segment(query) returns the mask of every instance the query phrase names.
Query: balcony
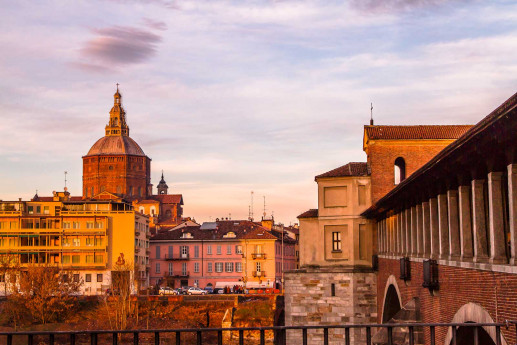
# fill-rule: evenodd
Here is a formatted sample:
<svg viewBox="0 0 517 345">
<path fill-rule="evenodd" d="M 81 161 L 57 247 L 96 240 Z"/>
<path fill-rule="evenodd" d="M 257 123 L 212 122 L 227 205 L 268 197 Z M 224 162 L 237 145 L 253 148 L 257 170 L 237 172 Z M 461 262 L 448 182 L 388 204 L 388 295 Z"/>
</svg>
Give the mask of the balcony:
<svg viewBox="0 0 517 345">
<path fill-rule="evenodd" d="M 167 277 L 178 278 L 188 278 L 189 276 L 189 271 L 183 271 L 179 272 L 167 272 L 166 275 Z"/>
<path fill-rule="evenodd" d="M 140 237 L 140 231 L 135 231 L 135 237 Z"/>
<path fill-rule="evenodd" d="M 189 260 L 189 254 L 187 253 L 188 254 L 170 255 L 165 255 L 165 260 L 170 261 L 176 261 L 185 260 Z"/>
<path fill-rule="evenodd" d="M 252 258 L 255 259 L 264 259 L 262 260 L 266 259 L 266 253 L 252 253 Z"/>
<path fill-rule="evenodd" d="M 266 272 L 264 271 L 253 271 L 253 277 L 266 277 Z"/>
</svg>

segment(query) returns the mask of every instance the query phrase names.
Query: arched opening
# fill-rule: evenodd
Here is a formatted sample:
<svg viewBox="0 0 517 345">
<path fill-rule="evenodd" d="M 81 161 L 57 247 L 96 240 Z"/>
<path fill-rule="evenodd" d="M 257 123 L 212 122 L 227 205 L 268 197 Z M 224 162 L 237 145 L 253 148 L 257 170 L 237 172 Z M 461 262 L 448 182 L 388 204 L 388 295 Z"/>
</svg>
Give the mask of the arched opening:
<svg viewBox="0 0 517 345">
<path fill-rule="evenodd" d="M 151 216 L 154 216 L 156 212 L 156 209 L 153 205 L 150 209 L 150 212 Z"/>
<path fill-rule="evenodd" d="M 398 157 L 395 161 L 394 166 L 394 181 L 395 185 L 396 185 L 403 181 L 406 177 L 406 166 L 405 161 L 402 157 Z"/>
<path fill-rule="evenodd" d="M 456 345 L 470 345 L 474 343 L 474 337 L 475 327 L 468 327 L 462 326 L 457 329 L 456 334 Z M 495 343 L 487 332 L 482 327 L 478 327 L 478 345 L 495 345 Z M 453 345 L 452 338 L 450 344 Z"/>
<path fill-rule="evenodd" d="M 384 306 L 383 310 L 382 323 L 386 323 L 396 315 L 401 308 L 401 303 L 394 285 L 390 285 L 386 293 L 385 297 Z"/>
</svg>

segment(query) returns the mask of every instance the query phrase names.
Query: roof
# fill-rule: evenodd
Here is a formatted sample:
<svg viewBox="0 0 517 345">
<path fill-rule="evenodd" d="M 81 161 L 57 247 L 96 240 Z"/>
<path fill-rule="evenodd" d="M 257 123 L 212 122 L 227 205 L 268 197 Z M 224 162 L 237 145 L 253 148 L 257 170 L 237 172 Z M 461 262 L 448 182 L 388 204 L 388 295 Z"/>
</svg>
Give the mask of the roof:
<svg viewBox="0 0 517 345">
<path fill-rule="evenodd" d="M 406 126 L 393 126 L 381 125 L 379 126 L 365 126 L 365 136 L 372 140 L 377 140 L 382 139 L 386 140 L 393 139 L 404 139 L 408 140 L 421 139 L 457 139 L 467 132 L 473 125 L 428 125 Z"/>
<path fill-rule="evenodd" d="M 158 195 L 154 195 L 150 198 L 157 200 L 164 204 L 178 204 L 183 205 L 182 194 L 160 194 Z"/>
<path fill-rule="evenodd" d="M 297 217 L 298 218 L 317 218 L 318 216 L 318 209 L 311 209 L 309 210 L 304 212 Z"/>
<path fill-rule="evenodd" d="M 190 226 L 176 230 L 172 229 L 168 231 L 161 231 L 151 238 L 151 241 L 176 240 L 194 241 L 207 240 L 214 240 L 229 241 L 243 239 L 269 239 L 276 240 L 277 238 L 270 233 L 266 228 L 249 221 L 230 221 L 221 221 L 217 222 L 217 228 L 210 230 L 202 230 L 200 226 Z M 230 232 L 234 232 L 235 237 L 223 237 Z M 183 238 L 183 234 L 189 232 L 193 237 Z"/>
<path fill-rule="evenodd" d="M 350 162 L 350 163 L 316 176 L 315 179 L 322 178 L 340 177 L 355 176 L 368 176 L 369 174 L 368 168 L 366 162 Z"/>
<path fill-rule="evenodd" d="M 420 182 L 427 176 L 432 176 L 435 185 L 437 174 L 433 176 L 433 171 L 445 171 L 444 166 L 452 165 L 451 162 L 456 164 L 455 159 L 469 148 L 478 149 L 483 136 L 487 136 L 494 141 L 502 140 L 502 134 L 493 129 L 498 124 L 512 135 L 514 128 L 503 122 L 513 118 L 509 114 L 512 110 L 515 114 L 517 107 L 517 92 L 515 94 L 498 107 L 474 126 L 473 126 L 461 137 L 447 146 L 434 157 L 399 184 L 368 209 L 360 215 L 370 218 L 375 217 L 378 213 L 382 213 L 388 204 L 404 191 L 414 186 L 416 188 L 421 187 Z M 487 155 L 494 155 L 494 151 L 489 151 Z M 497 133 L 498 138 L 496 140 L 494 133 Z"/>
<path fill-rule="evenodd" d="M 101 155 L 126 155 L 145 156 L 145 154 L 138 144 L 132 139 L 128 136 L 104 136 L 97 141 L 90 149 L 86 156 Z"/>
<path fill-rule="evenodd" d="M 42 196 L 38 196 L 37 200 L 35 199 L 30 201 L 47 202 L 49 202 L 54 201 L 54 197 L 50 196 L 49 197 L 45 196 L 41 197 Z M 65 201 L 83 201 L 84 199 L 80 196 L 70 196 L 68 200 Z"/>
</svg>

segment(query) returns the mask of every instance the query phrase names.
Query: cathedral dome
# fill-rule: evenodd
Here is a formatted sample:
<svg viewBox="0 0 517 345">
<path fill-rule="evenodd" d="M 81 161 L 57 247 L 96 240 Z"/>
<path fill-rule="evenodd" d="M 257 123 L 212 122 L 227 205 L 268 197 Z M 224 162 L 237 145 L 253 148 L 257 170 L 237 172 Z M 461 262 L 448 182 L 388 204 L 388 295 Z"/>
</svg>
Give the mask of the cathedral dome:
<svg viewBox="0 0 517 345">
<path fill-rule="evenodd" d="M 145 154 L 138 144 L 132 139 L 128 136 L 106 136 L 99 139 L 91 148 L 86 156 L 99 155 L 128 155 L 145 156 Z"/>
</svg>

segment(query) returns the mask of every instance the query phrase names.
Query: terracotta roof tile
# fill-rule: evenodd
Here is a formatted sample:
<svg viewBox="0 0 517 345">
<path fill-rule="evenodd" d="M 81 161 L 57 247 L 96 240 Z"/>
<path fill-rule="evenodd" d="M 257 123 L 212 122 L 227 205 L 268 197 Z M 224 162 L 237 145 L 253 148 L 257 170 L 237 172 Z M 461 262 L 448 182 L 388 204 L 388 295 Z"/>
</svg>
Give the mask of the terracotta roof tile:
<svg viewBox="0 0 517 345">
<path fill-rule="evenodd" d="M 473 125 L 428 125 L 406 126 L 387 126 L 382 125 L 378 126 L 365 126 L 365 133 L 370 140 L 388 139 L 456 139 L 460 137 L 470 129 Z"/>
<path fill-rule="evenodd" d="M 179 204 L 183 205 L 182 194 L 163 194 L 159 195 L 153 195 L 152 198 L 153 199 L 160 201 L 161 203 L 172 204 Z"/>
<path fill-rule="evenodd" d="M 368 168 L 366 162 L 351 162 L 347 164 L 327 172 L 316 176 L 315 179 L 322 178 L 335 177 L 358 176 L 368 176 L 369 174 Z"/>
<path fill-rule="evenodd" d="M 318 209 L 311 209 L 309 210 L 304 212 L 297 217 L 298 218 L 314 218 L 318 217 Z"/>
</svg>

